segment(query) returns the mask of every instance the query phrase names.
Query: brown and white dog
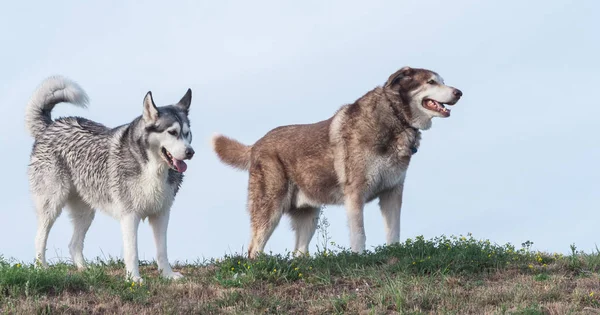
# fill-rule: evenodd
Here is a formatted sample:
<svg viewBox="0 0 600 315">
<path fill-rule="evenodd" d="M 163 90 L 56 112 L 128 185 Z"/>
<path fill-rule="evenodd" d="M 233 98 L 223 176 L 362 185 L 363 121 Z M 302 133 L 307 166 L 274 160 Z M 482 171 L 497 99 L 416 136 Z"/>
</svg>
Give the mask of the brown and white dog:
<svg viewBox="0 0 600 315">
<path fill-rule="evenodd" d="M 419 147 L 420 129 L 425 130 L 431 127 L 433 117 L 450 117 L 450 110 L 443 105 L 453 105 L 461 98 L 462 91 L 446 85 L 438 74 L 430 70 L 405 67 L 391 75 L 385 84 L 370 91 L 353 103 L 343 106 L 329 119 L 312 124 L 281 126 L 270 131 L 253 145 L 248 146 L 221 135 L 215 135 L 213 139 L 214 150 L 223 162 L 239 169 L 249 170 L 248 207 L 251 217 L 251 239 L 248 251 L 250 258 L 254 258 L 265 246 L 284 213 L 290 214 L 296 235 L 295 252 L 307 253 L 309 244 L 315 232 L 320 209 L 324 205 L 345 205 L 350 231 L 351 249 L 355 252 L 362 252 L 365 248 L 365 236 L 363 218 L 364 204 L 378 197 L 385 225 L 387 244 L 399 242 L 400 228 L 400 214 L 405 176 L 411 157 Z"/>
</svg>

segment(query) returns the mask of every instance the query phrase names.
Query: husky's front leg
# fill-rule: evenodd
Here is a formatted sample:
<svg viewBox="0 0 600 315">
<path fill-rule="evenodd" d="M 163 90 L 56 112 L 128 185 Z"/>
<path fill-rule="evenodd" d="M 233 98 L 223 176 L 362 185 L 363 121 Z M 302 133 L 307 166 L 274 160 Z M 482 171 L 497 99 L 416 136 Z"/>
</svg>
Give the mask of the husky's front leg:
<svg viewBox="0 0 600 315">
<path fill-rule="evenodd" d="M 167 252 L 167 230 L 170 214 L 170 210 L 166 210 L 161 213 L 148 217 L 149 223 L 153 230 L 154 237 L 157 253 L 157 260 L 158 268 L 162 273 L 163 277 L 171 279 L 179 279 L 184 277 L 181 273 L 173 271 L 169 263 Z"/>
<path fill-rule="evenodd" d="M 128 280 L 130 280 L 141 283 L 143 280 L 140 275 L 139 270 L 138 250 L 137 241 L 137 234 L 140 221 L 140 217 L 132 212 L 123 216 L 120 221 L 124 245 L 123 253 L 124 251 L 124 258 L 126 269 L 126 275 Z"/>
</svg>

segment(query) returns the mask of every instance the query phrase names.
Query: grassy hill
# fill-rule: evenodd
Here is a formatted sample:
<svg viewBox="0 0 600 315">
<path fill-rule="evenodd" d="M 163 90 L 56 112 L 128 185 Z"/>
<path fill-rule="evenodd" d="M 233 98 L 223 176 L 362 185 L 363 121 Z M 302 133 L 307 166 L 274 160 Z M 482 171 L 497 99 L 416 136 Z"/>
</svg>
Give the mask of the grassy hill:
<svg viewBox="0 0 600 315">
<path fill-rule="evenodd" d="M 73 314 L 90 313 L 123 314 L 240 314 L 259 313 L 318 314 L 346 313 L 351 314 L 420 314 L 424 313 L 479 314 L 600 314 L 600 253 L 584 254 L 572 246 L 572 254 L 567 256 L 530 251 L 532 242 L 526 242 L 518 249 L 510 244 L 500 245 L 468 236 L 440 237 L 429 240 L 419 237 L 394 246 L 379 247 L 360 256 L 329 244 L 310 257 L 294 258 L 290 255 L 265 255 L 253 261 L 235 255 L 198 263 L 177 265 L 176 269 L 187 275 L 186 280 L 173 282 L 159 278 L 155 262 L 146 262 L 141 269 L 145 281 L 142 286 L 123 279 L 124 266 L 121 261 L 94 261 L 86 271 L 78 271 L 70 264 L 58 263 L 45 270 L 0 258 L 0 312 L 24 314 Z"/>
</svg>

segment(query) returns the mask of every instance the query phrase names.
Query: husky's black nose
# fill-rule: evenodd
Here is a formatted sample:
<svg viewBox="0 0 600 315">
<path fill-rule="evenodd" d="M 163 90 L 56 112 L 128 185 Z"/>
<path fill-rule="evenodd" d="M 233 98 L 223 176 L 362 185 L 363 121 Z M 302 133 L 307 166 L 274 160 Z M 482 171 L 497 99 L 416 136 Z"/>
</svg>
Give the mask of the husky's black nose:
<svg viewBox="0 0 600 315">
<path fill-rule="evenodd" d="M 462 91 L 461 91 L 458 89 L 454 89 L 453 94 L 458 97 L 461 97 L 463 95 Z"/>
<path fill-rule="evenodd" d="M 185 154 L 187 159 L 191 159 L 195 153 L 195 152 L 192 148 L 188 148 L 185 150 Z"/>
</svg>

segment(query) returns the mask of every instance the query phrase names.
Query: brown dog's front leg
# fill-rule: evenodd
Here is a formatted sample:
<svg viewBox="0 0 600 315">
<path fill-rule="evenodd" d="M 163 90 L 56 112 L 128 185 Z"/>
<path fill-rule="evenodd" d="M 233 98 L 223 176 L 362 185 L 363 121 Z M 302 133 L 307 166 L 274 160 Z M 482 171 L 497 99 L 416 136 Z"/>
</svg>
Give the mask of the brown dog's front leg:
<svg viewBox="0 0 600 315">
<path fill-rule="evenodd" d="M 352 252 L 361 253 L 365 250 L 366 235 L 365 235 L 363 214 L 364 202 L 363 198 L 357 193 L 352 193 L 347 195 L 345 199 L 345 206 L 348 218 L 348 223 L 350 231 L 350 240 Z"/>
<path fill-rule="evenodd" d="M 379 203 L 384 222 L 386 234 L 386 239 L 387 245 L 399 242 L 400 232 L 400 220 L 402 201 L 403 185 L 398 185 L 395 189 L 385 192 L 379 196 Z"/>
</svg>

